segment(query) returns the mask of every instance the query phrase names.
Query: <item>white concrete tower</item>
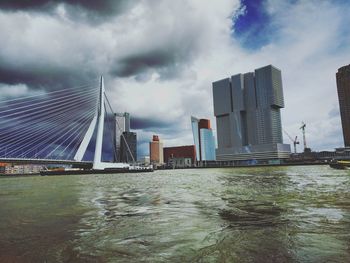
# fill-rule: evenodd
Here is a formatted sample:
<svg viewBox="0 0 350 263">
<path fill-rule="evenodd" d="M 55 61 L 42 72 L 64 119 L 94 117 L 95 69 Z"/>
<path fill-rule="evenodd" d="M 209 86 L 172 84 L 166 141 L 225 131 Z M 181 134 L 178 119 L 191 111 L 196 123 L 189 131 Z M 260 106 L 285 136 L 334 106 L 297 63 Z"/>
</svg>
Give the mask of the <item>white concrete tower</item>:
<svg viewBox="0 0 350 263">
<path fill-rule="evenodd" d="M 104 80 L 102 75 L 100 81 L 99 90 L 99 94 L 97 102 L 97 107 L 95 115 L 93 119 L 75 156 L 73 160 L 81 161 L 87 149 L 89 143 L 97 126 L 96 142 L 95 147 L 94 157 L 93 164 L 93 170 L 103 170 L 107 168 L 124 169 L 129 167 L 129 165 L 124 163 L 116 163 L 102 162 L 103 137 L 104 130 L 105 108 L 105 95 Z"/>
<path fill-rule="evenodd" d="M 95 150 L 93 164 L 93 169 L 101 169 L 102 155 L 103 138 L 104 126 L 105 111 L 104 96 L 105 92 L 103 75 L 100 79 L 99 101 L 97 108 L 97 132 Z"/>
</svg>

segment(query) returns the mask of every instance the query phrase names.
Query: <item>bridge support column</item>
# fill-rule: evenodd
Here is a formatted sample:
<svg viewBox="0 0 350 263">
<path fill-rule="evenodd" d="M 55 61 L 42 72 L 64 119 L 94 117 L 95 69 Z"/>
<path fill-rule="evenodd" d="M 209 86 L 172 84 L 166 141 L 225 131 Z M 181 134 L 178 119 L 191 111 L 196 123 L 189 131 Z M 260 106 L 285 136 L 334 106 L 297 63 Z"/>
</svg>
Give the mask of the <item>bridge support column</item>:
<svg viewBox="0 0 350 263">
<path fill-rule="evenodd" d="M 100 83 L 99 101 L 97 109 L 97 133 L 95 149 L 93 165 L 93 169 L 104 169 L 101 167 L 102 157 L 103 135 L 104 129 L 105 108 L 104 99 L 105 90 L 104 85 L 104 81 L 103 76 L 101 76 Z"/>
<path fill-rule="evenodd" d="M 123 163 L 116 163 L 102 162 L 103 137 L 104 131 L 105 107 L 105 92 L 104 81 L 103 76 L 101 76 L 99 90 L 99 95 L 97 103 L 97 109 L 94 117 L 74 158 L 77 161 L 81 161 L 87 149 L 89 143 L 93 135 L 94 131 L 97 127 L 96 141 L 95 148 L 93 164 L 93 170 L 103 170 L 107 168 L 113 169 L 124 169 L 129 168 L 129 164 Z"/>
</svg>

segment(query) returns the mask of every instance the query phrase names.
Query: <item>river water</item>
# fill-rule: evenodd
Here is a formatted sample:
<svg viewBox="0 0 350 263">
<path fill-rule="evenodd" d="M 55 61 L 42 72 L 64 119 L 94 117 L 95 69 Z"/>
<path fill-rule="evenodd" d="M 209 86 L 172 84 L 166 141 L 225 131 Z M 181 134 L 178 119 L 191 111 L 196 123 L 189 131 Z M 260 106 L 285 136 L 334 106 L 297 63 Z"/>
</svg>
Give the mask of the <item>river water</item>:
<svg viewBox="0 0 350 263">
<path fill-rule="evenodd" d="M 0 262 L 350 262 L 350 171 L 333 170 L 327 166 L 298 166 L 300 167 L 198 169 L 157 171 L 153 173 L 136 174 L 80 175 L 67 176 L 0 178 Z"/>
</svg>

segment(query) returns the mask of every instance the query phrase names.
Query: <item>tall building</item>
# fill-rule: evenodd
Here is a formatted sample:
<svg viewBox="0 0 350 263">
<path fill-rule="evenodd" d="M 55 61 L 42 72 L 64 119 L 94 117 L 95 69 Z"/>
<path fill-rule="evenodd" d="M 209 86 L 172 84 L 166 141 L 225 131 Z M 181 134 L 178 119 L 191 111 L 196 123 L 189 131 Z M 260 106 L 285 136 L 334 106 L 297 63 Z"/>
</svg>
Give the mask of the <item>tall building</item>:
<svg viewBox="0 0 350 263">
<path fill-rule="evenodd" d="M 164 163 L 163 152 L 163 143 L 162 143 L 157 135 L 153 135 L 152 141 L 150 143 L 150 162 L 157 165 L 161 165 Z"/>
<path fill-rule="evenodd" d="M 115 118 L 115 129 L 114 133 L 115 133 L 114 139 L 115 137 L 115 142 L 114 142 L 116 150 L 116 154 L 117 160 L 114 161 L 122 161 L 121 154 L 121 150 L 122 136 L 123 132 L 130 132 L 130 114 L 126 112 L 122 113 L 116 113 L 114 114 Z"/>
<path fill-rule="evenodd" d="M 283 158 L 288 158 L 290 153 L 290 145 L 283 143 L 281 121 L 280 109 L 284 107 L 281 71 L 272 65 L 269 65 L 248 73 L 235 75 L 230 78 L 220 80 L 213 83 L 214 116 L 216 115 L 218 148 L 216 152 L 217 160 L 228 160 L 232 161 L 247 160 L 263 160 L 274 162 L 271 159 L 279 160 Z"/>
<path fill-rule="evenodd" d="M 349 65 L 339 68 L 337 74 L 336 72 L 336 77 L 338 94 L 340 110 L 341 118 L 343 133 L 344 143 L 345 147 L 350 147 L 350 63 Z"/>
<path fill-rule="evenodd" d="M 134 132 L 127 131 L 123 132 L 121 136 L 120 151 L 120 162 L 127 163 L 132 163 L 137 161 L 137 136 L 135 132 Z"/>
<path fill-rule="evenodd" d="M 196 160 L 199 161 L 208 161 L 215 160 L 215 141 L 212 130 L 210 124 L 210 120 L 206 119 L 198 119 L 192 116 L 191 119 L 191 123 L 194 141 L 194 143 L 196 151 Z"/>
</svg>

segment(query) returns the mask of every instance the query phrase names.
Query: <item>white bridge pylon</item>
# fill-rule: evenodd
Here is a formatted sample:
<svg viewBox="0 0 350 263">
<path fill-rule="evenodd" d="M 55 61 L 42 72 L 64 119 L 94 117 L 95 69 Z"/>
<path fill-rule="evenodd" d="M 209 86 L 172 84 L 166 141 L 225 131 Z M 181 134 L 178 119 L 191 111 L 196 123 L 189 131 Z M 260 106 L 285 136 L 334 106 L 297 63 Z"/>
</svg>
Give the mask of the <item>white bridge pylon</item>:
<svg viewBox="0 0 350 263">
<path fill-rule="evenodd" d="M 97 125 L 97 131 L 95 149 L 93 164 L 93 169 L 96 170 L 113 169 L 129 168 L 129 164 L 124 163 L 120 163 L 102 162 L 102 156 L 103 136 L 104 130 L 105 108 L 105 96 L 104 79 L 101 75 L 99 90 L 99 96 L 97 102 L 96 112 L 82 141 L 74 157 L 74 161 L 82 161 L 84 155 L 90 142 Z"/>
</svg>

